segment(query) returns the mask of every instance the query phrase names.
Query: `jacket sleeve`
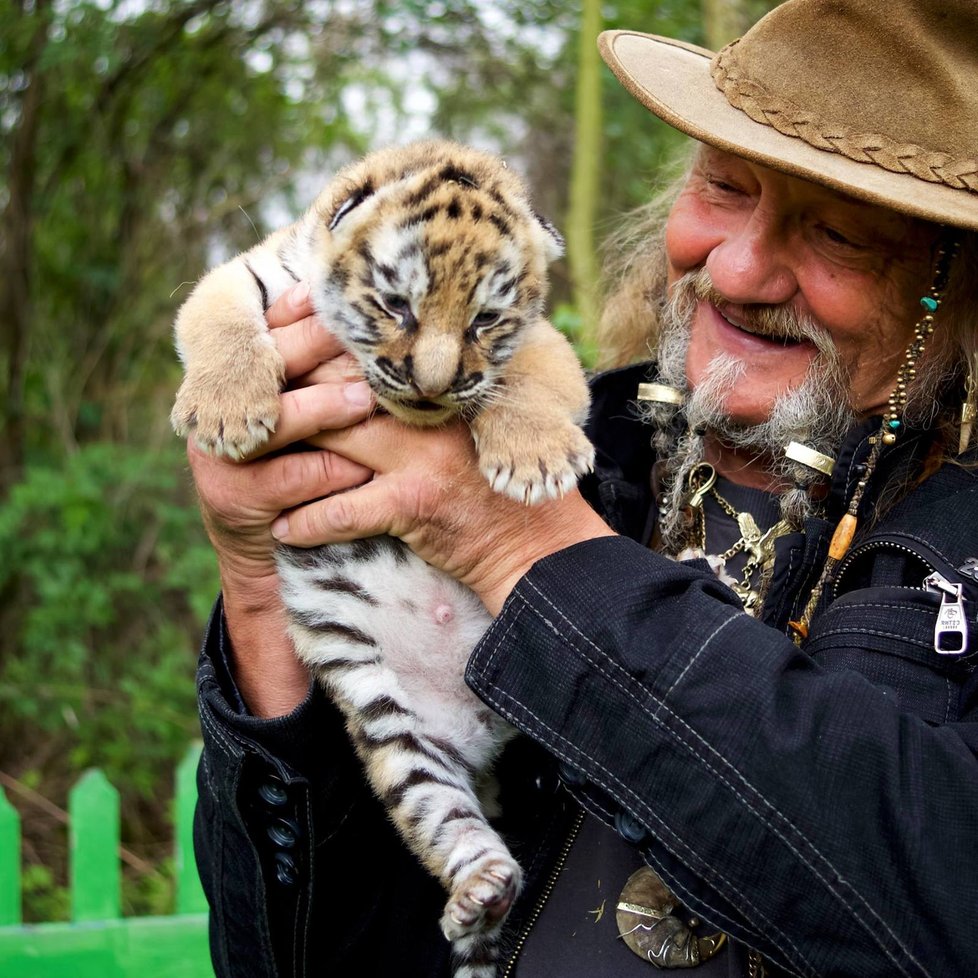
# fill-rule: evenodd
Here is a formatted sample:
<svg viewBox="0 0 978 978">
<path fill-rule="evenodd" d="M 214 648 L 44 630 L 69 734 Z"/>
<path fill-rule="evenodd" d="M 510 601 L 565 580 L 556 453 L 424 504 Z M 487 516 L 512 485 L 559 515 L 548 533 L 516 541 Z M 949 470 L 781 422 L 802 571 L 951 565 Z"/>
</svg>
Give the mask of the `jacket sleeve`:
<svg viewBox="0 0 978 978">
<path fill-rule="evenodd" d="M 978 714 L 973 680 L 964 685 L 958 721 L 935 725 L 901 709 L 891 691 L 850 669 L 826 670 L 779 632 L 743 614 L 732 594 L 704 570 L 674 563 L 622 537 L 585 542 L 542 560 L 523 578 L 470 660 L 466 679 L 491 706 L 560 757 L 580 799 L 637 846 L 691 909 L 796 975 L 958 976 L 976 971 L 973 910 L 978 903 L 978 853 L 973 826 L 978 805 Z"/>
<path fill-rule="evenodd" d="M 195 820 L 195 854 L 210 908 L 211 954 L 217 978 L 382 974 L 395 957 L 403 963 L 402 975 L 428 978 L 443 973 L 449 947 L 436 927 L 444 897 L 436 881 L 425 873 L 396 837 L 382 809 L 368 789 L 337 710 L 314 683 L 304 702 L 286 717 L 267 720 L 246 713 L 227 664 L 228 639 L 219 601 L 208 628 L 198 667 L 198 698 L 204 745 L 198 776 L 199 797 Z"/>
</svg>

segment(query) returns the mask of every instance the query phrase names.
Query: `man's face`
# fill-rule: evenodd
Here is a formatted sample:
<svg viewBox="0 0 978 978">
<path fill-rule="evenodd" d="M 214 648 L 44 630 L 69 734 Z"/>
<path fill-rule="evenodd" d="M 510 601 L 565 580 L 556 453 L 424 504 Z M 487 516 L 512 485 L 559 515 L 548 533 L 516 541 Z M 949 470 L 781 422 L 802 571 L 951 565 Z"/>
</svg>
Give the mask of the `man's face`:
<svg viewBox="0 0 978 978">
<path fill-rule="evenodd" d="M 936 232 L 933 226 L 845 196 L 704 145 L 700 151 L 690 177 L 670 213 L 666 233 L 670 286 L 682 275 L 706 266 L 719 301 L 699 300 L 695 306 L 685 369 L 691 389 L 699 385 L 717 354 L 729 354 L 743 363 L 743 373 L 725 399 L 725 412 L 739 424 L 757 424 L 766 420 L 778 396 L 801 385 L 818 350 L 810 340 L 788 341 L 747 331 L 752 306 L 785 306 L 798 316 L 810 318 L 833 342 L 849 375 L 851 407 L 861 416 L 883 411 L 921 309 L 918 299 L 928 291 L 933 273 L 931 254 Z"/>
</svg>

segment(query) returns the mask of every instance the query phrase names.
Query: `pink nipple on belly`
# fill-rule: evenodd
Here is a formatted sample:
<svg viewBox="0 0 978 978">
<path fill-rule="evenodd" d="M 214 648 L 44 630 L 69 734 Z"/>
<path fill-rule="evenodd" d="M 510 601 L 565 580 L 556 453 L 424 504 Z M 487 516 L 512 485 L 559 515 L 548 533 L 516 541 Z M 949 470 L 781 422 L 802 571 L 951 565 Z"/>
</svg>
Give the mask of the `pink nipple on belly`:
<svg viewBox="0 0 978 978">
<path fill-rule="evenodd" d="M 454 611 L 451 605 L 445 603 L 441 603 L 436 606 L 433 613 L 435 622 L 440 625 L 448 624 L 454 617 Z"/>
</svg>

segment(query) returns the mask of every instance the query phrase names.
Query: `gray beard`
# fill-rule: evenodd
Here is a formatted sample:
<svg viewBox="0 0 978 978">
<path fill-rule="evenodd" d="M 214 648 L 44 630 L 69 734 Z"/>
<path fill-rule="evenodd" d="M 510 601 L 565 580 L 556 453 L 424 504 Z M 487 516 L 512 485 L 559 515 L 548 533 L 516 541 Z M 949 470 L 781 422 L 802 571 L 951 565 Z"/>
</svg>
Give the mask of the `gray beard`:
<svg viewBox="0 0 978 978">
<path fill-rule="evenodd" d="M 683 499 L 688 473 L 704 459 L 704 437 L 710 435 L 720 443 L 762 461 L 773 480 L 793 486 L 780 496 L 782 518 L 798 528 L 813 510 L 810 489 L 824 478 L 820 473 L 785 458 L 784 448 L 794 440 L 834 459 L 844 437 L 857 419 L 849 398 L 849 378 L 831 338 L 813 322 L 796 316 L 785 307 L 745 309 L 748 320 L 773 336 L 812 340 L 818 351 L 801 386 L 778 396 L 766 421 L 751 426 L 736 422 L 725 412 L 727 397 L 748 366 L 736 357 L 720 354 L 709 363 L 703 380 L 690 392 L 686 374 L 686 359 L 697 300 L 717 301 L 706 269 L 682 277 L 673 287 L 671 300 L 663 308 L 657 353 L 658 380 L 683 392 L 686 429 L 676 440 L 672 406 L 652 405 L 647 408 L 648 420 L 660 430 L 655 441 L 661 457 L 667 458 L 666 505 L 662 531 L 670 550 L 685 546 L 686 528 L 683 523 Z"/>
</svg>

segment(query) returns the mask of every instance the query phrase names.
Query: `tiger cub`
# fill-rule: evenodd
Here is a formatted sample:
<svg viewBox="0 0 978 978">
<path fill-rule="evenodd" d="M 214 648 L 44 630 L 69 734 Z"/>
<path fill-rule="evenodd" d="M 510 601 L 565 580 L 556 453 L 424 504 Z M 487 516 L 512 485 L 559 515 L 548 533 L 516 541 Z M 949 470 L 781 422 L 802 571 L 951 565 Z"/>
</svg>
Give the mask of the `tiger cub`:
<svg viewBox="0 0 978 978">
<path fill-rule="evenodd" d="M 301 219 L 204 277 L 179 311 L 174 332 L 186 373 L 171 416 L 175 430 L 215 453 L 237 459 L 258 450 L 276 424 L 285 370 L 263 317 L 268 305 L 298 280 L 309 281 L 316 314 L 356 357 L 382 408 L 412 425 L 436 425 L 460 416 L 470 425 L 481 470 L 494 488 L 528 504 L 564 493 L 591 467 L 594 451 L 581 430 L 590 399 L 582 370 L 568 342 L 543 317 L 547 263 L 562 254 L 561 236 L 532 210 L 524 183 L 497 158 L 458 144 L 433 141 L 378 151 L 337 174 Z M 341 709 L 371 785 L 407 844 L 449 892 L 440 926 L 453 946 L 458 978 L 490 978 L 495 972 L 497 934 L 521 883 L 521 870 L 487 819 L 477 791 L 510 728 L 470 693 L 462 679 L 466 660 L 491 619 L 473 592 L 421 561 L 396 538 L 379 537 L 313 549 L 279 548 L 279 566 L 293 640 L 300 656 Z"/>
</svg>

